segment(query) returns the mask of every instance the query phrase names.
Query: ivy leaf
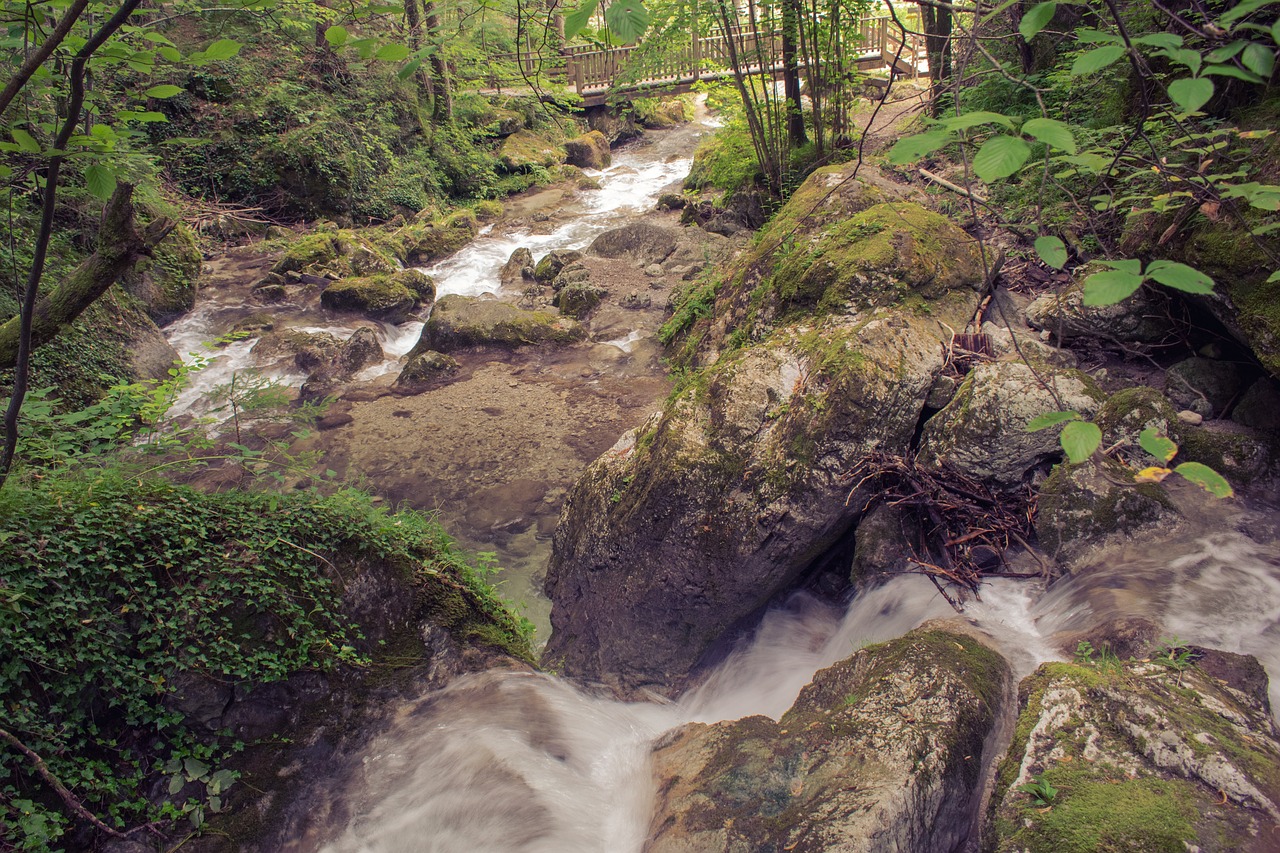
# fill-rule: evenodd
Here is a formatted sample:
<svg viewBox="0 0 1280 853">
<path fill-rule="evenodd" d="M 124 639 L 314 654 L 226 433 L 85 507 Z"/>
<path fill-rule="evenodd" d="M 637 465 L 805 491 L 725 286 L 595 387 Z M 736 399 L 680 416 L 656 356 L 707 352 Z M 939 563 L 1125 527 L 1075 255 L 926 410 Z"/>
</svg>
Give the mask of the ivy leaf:
<svg viewBox="0 0 1280 853">
<path fill-rule="evenodd" d="M 598 0 L 585 0 L 576 8 L 564 16 L 565 38 L 570 40 L 579 33 L 587 24 L 598 7 Z"/>
<path fill-rule="evenodd" d="M 374 58 L 381 61 L 400 61 L 406 58 L 410 53 L 410 48 L 403 44 L 393 43 L 388 43 L 379 47 L 374 54 Z"/>
<path fill-rule="evenodd" d="M 1197 270 L 1184 264 L 1165 260 L 1158 260 L 1150 263 L 1146 270 L 1146 276 L 1160 283 L 1178 290 L 1195 294 L 1207 294 L 1213 291 L 1214 283 L 1213 279 Z"/>
<path fill-rule="evenodd" d="M 1055 236 L 1043 236 L 1035 239 L 1034 246 L 1036 253 L 1046 265 L 1061 270 L 1066 264 L 1068 257 L 1067 250 L 1064 241 Z"/>
<path fill-rule="evenodd" d="M 1120 270 L 1109 270 L 1091 275 L 1085 279 L 1083 291 L 1083 304 L 1090 306 L 1102 306 L 1116 304 L 1134 293 L 1141 285 L 1144 280 L 1143 276 Z"/>
<path fill-rule="evenodd" d="M 1148 427 L 1139 434 L 1139 443 L 1142 449 L 1163 463 L 1169 461 L 1177 454 L 1179 449 L 1177 444 L 1154 428 Z"/>
<path fill-rule="evenodd" d="M 229 59 L 237 55 L 241 48 L 241 43 L 230 39 L 221 39 L 212 43 L 203 53 L 205 59 L 217 61 Z"/>
<path fill-rule="evenodd" d="M 998 124 L 1011 130 L 1014 124 L 1009 117 L 998 113 L 986 111 L 967 112 L 957 116 L 952 116 L 939 120 L 938 124 L 952 131 L 970 128 L 981 124 L 992 123 Z"/>
<path fill-rule="evenodd" d="M 1274 69 L 1275 59 L 1273 51 L 1260 43 L 1251 42 L 1244 49 L 1241 59 L 1242 64 L 1248 69 L 1264 79 L 1270 77 Z"/>
<path fill-rule="evenodd" d="M 1035 5 L 1024 14 L 1019 24 L 1019 32 L 1024 40 L 1030 41 L 1049 24 L 1057 9 L 1057 2 L 1042 2 Z"/>
<path fill-rule="evenodd" d="M 1279 270 L 1272 273 L 1267 279 L 1266 283 L 1274 283 L 1280 281 L 1280 270 Z"/>
<path fill-rule="evenodd" d="M 635 42 L 645 33 L 649 23 L 649 12 L 639 0 L 612 0 L 604 13 L 606 25 L 625 43 Z"/>
<path fill-rule="evenodd" d="M 1033 419 L 1026 425 L 1025 430 L 1028 432 L 1036 432 L 1065 422 L 1080 419 L 1079 413 L 1075 411 L 1060 411 L 1041 415 Z"/>
<path fill-rule="evenodd" d="M 144 92 L 144 96 L 160 99 L 166 99 L 181 94 L 184 90 L 179 86 L 168 84 L 164 84 L 151 87 Z"/>
<path fill-rule="evenodd" d="M 1078 464 L 1089 459 L 1100 446 L 1102 437 L 1100 428 L 1095 424 L 1085 421 L 1072 421 L 1065 426 L 1060 435 L 1060 443 L 1071 464 Z"/>
<path fill-rule="evenodd" d="M 210 765 L 195 757 L 188 757 L 184 759 L 183 768 L 188 777 L 193 780 L 198 779 L 206 775 L 210 769 Z"/>
<path fill-rule="evenodd" d="M 1198 110 L 1211 99 L 1214 93 L 1214 86 L 1211 80 L 1200 78 L 1183 78 L 1169 83 L 1168 90 L 1169 97 L 1185 112 L 1189 113 Z"/>
<path fill-rule="evenodd" d="M 1109 44 L 1109 45 L 1091 50 L 1077 58 L 1073 64 L 1071 72 L 1072 76 L 1080 76 L 1096 72 L 1112 64 L 1126 53 L 1125 45 L 1119 44 Z"/>
<path fill-rule="evenodd" d="M 983 144 L 974 157 L 973 168 L 978 177 L 987 182 L 1007 177 L 1017 172 L 1029 158 L 1031 153 L 1030 147 L 1021 138 L 1001 134 L 990 138 Z"/>
<path fill-rule="evenodd" d="M 934 130 L 901 138 L 894 145 L 889 153 L 889 162 L 894 165 L 904 165 L 915 161 L 948 143 L 952 138 L 950 132 L 945 130 Z"/>
<path fill-rule="evenodd" d="M 116 188 L 117 182 L 114 172 L 105 166 L 97 165 L 91 165 L 85 168 L 86 187 L 93 196 L 104 201 L 110 198 Z"/>
<path fill-rule="evenodd" d="M 1023 124 L 1022 132 L 1052 147 L 1065 151 L 1069 154 L 1075 154 L 1077 150 L 1075 139 L 1070 127 L 1064 122 L 1052 119 L 1040 118 L 1033 118 Z"/>
<path fill-rule="evenodd" d="M 1200 486 L 1216 497 L 1224 498 L 1233 496 L 1233 490 L 1227 481 L 1219 474 L 1211 468 L 1200 463 L 1192 462 L 1186 462 L 1177 466 L 1174 471 L 1189 481 Z"/>
<path fill-rule="evenodd" d="M 349 34 L 348 30 L 344 27 L 339 25 L 334 25 L 326 29 L 324 33 L 324 38 L 329 45 L 336 48 L 341 46 L 348 40 Z"/>
</svg>

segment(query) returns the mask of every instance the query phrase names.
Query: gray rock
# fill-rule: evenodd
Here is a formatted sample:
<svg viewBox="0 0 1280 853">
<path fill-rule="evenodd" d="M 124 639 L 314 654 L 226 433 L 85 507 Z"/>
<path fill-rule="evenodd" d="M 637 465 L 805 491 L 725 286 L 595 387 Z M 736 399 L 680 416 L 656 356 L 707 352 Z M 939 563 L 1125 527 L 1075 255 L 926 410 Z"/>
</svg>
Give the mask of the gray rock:
<svg viewBox="0 0 1280 853">
<path fill-rule="evenodd" d="M 379 363 L 384 359 L 384 354 L 373 328 L 363 327 L 356 330 L 342 345 L 337 355 L 336 366 L 339 373 L 346 375 L 351 375 L 368 366 Z"/>
<path fill-rule="evenodd" d="M 1274 380 L 1266 379 L 1258 379 L 1246 390 L 1232 411 L 1232 420 L 1251 428 L 1268 431 L 1280 430 L 1280 388 Z"/>
<path fill-rule="evenodd" d="M 585 339 L 585 331 L 575 322 L 544 311 L 529 311 L 499 300 L 470 298 L 458 295 L 449 295 L 438 301 L 424 328 L 421 338 L 410 354 L 410 358 L 429 349 L 448 354 L 456 350 L 479 347 L 494 347 L 507 349 L 536 344 L 564 345 Z"/>
<path fill-rule="evenodd" d="M 571 250 L 555 250 L 550 252 L 537 262 L 534 272 L 534 276 L 537 281 L 545 284 L 553 282 L 560 273 L 564 267 L 582 258 L 582 253 Z"/>
<path fill-rule="evenodd" d="M 1243 377 L 1238 366 L 1233 363 L 1198 357 L 1192 357 L 1172 366 L 1166 373 L 1166 394 L 1175 404 L 1200 414 L 1206 418 L 1219 418 L 1244 389 Z"/>
<path fill-rule="evenodd" d="M 1149 288 L 1142 288 L 1129 298 L 1111 306 L 1088 306 L 1083 304 L 1082 285 L 1076 284 L 1059 294 L 1047 294 L 1038 298 L 1027 308 L 1026 315 L 1030 326 L 1048 331 L 1063 342 L 1082 337 L 1093 337 L 1124 342 L 1157 343 L 1167 339 L 1175 330 L 1176 326 L 1171 318 L 1167 297 Z M 1099 271 L 1091 268 L 1085 274 Z"/>
<path fill-rule="evenodd" d="M 632 223 L 603 233 L 594 240 L 588 250 L 591 254 L 608 258 L 628 258 L 642 267 L 665 261 L 678 247 L 677 232 L 669 228 L 642 221 Z"/>
<path fill-rule="evenodd" d="M 411 356 L 395 381 L 396 386 L 411 386 L 433 381 L 456 372 L 459 368 L 458 362 L 452 357 L 433 350 L 425 350 Z"/>
<path fill-rule="evenodd" d="M 514 286 L 519 284 L 523 281 L 533 277 L 534 261 L 531 251 L 526 247 L 521 247 L 514 250 L 500 272 L 500 281 L 503 286 Z"/>
</svg>

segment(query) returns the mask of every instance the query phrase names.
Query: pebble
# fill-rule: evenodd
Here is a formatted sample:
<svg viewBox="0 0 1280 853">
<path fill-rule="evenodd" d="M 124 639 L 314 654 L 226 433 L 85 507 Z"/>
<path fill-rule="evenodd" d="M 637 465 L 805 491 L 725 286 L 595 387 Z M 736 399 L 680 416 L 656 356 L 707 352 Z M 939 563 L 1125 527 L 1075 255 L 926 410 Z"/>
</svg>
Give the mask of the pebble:
<svg viewBox="0 0 1280 853">
<path fill-rule="evenodd" d="M 1200 425 L 1204 419 L 1202 415 L 1196 412 L 1188 410 L 1184 410 L 1177 413 L 1177 417 L 1180 422 L 1191 425 Z"/>
</svg>

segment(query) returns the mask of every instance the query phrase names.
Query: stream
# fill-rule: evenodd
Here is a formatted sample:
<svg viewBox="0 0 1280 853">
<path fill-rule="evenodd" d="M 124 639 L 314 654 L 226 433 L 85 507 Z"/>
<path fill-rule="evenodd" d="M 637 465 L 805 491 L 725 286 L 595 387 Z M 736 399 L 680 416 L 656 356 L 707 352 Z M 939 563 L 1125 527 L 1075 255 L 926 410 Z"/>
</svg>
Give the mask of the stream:
<svg viewBox="0 0 1280 853">
<path fill-rule="evenodd" d="M 1258 656 L 1271 675 L 1272 708 L 1280 707 L 1280 555 L 1273 513 L 1242 511 L 1236 506 L 1226 515 L 1200 519 L 1201 529 L 1171 535 L 1160 554 L 1119 550 L 1100 555 L 1089 569 L 1048 587 L 1037 581 L 993 579 L 959 617 L 924 576 L 904 575 L 860 589 L 842 608 L 798 592 L 767 612 L 750 636 L 678 701 L 618 702 L 547 674 L 495 670 L 459 679 L 442 691 L 404 703 L 347 774 L 334 773 L 331 808 L 317 813 L 310 831 L 287 847 L 297 851 L 382 851 L 576 853 L 630 853 L 644 848 L 654 791 L 648 756 L 662 734 L 689 722 L 713 723 L 758 714 L 780 719 L 815 673 L 868 644 L 898 637 L 930 619 L 962 619 L 990 634 L 1022 678 L 1044 661 L 1069 658 L 1066 637 L 1120 616 L 1141 616 L 1156 622 L 1180 641 Z M 615 153 L 613 166 L 594 175 L 602 189 L 582 196 L 574 210 L 561 210 L 544 234 L 529 228 L 490 228 L 456 255 L 429 268 L 441 295 L 499 293 L 499 269 L 517 247 L 529 247 L 536 258 L 552 249 L 583 248 L 598 234 L 651 210 L 659 192 L 688 173 L 692 147 L 712 122 L 700 108 L 700 124 Z M 176 404 L 177 412 L 209 413 L 211 390 L 252 366 L 285 384 L 299 385 L 306 376 L 268 364 L 257 364 L 251 351 L 256 338 L 246 338 L 200 356 L 211 360 Z M 194 353 L 252 311 L 242 292 L 208 293 L 196 310 L 166 330 L 180 353 Z M 386 359 L 356 377 L 370 384 L 388 383 L 423 329 L 421 320 L 379 330 Z M 272 309 L 279 324 L 346 338 L 356 327 L 320 309 L 286 306 Z M 627 353 L 643 336 L 632 329 L 600 342 Z M 533 581 L 515 597 L 535 595 Z"/>
</svg>

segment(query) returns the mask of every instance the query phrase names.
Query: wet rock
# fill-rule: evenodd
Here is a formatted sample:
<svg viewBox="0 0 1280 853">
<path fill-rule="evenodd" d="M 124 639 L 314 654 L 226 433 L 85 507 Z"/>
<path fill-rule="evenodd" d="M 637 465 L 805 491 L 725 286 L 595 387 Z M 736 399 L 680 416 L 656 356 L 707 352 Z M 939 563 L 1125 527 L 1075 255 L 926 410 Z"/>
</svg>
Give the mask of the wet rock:
<svg viewBox="0 0 1280 853">
<path fill-rule="evenodd" d="M 603 289 L 594 286 L 587 282 L 567 284 L 558 289 L 554 303 L 559 309 L 562 315 L 570 317 L 580 321 L 585 319 L 595 307 L 599 305 L 605 293 Z"/>
<path fill-rule="evenodd" d="M 592 130 L 600 131 L 612 145 L 634 139 L 642 135 L 642 131 L 636 124 L 633 112 L 629 111 L 624 115 L 620 116 L 612 110 L 607 109 L 593 109 L 588 111 L 588 123 Z"/>
<path fill-rule="evenodd" d="M 544 311 L 530 311 L 494 299 L 477 299 L 450 294 L 438 301 L 410 358 L 428 350 L 450 353 L 457 350 L 478 347 L 493 347 L 511 349 L 521 346 L 543 344 L 562 345 L 584 340 L 585 332 L 576 322 Z"/>
<path fill-rule="evenodd" d="M 592 279 L 591 269 L 580 261 L 575 261 L 565 265 L 552 281 L 552 287 L 557 293 L 568 286 L 590 286 Z"/>
<path fill-rule="evenodd" d="M 367 245 L 360 245 L 353 250 L 348 258 L 352 271 L 358 276 L 367 276 L 379 273 L 389 273 L 397 269 L 393 259 Z"/>
<path fill-rule="evenodd" d="M 359 278 L 351 278 L 332 283 L 321 294 L 321 304 L 332 310 L 360 314 L 367 317 L 393 323 L 404 322 L 422 300 L 418 294 L 408 286 L 413 283 L 416 289 L 433 294 L 434 288 L 427 276 L 411 270 L 404 273 L 382 274 Z"/>
<path fill-rule="evenodd" d="M 571 250 L 553 250 L 539 260 L 534 270 L 534 278 L 540 283 L 552 283 L 564 268 L 564 267 L 582 258 L 582 253 Z"/>
<path fill-rule="evenodd" d="M 259 333 L 273 330 L 275 326 L 275 319 L 270 313 L 260 312 L 248 316 L 236 322 L 230 330 L 234 333 Z"/>
<path fill-rule="evenodd" d="M 1000 853 L 1106 849 L 1231 851 L 1266 849 L 1280 834 L 1280 811 L 1276 800 L 1280 779 L 1280 742 L 1268 709 L 1255 695 L 1229 687 L 1191 664 L 1192 649 L 1154 654 L 1151 661 L 1115 660 L 1105 665 L 1044 664 L 1019 687 L 1021 710 L 1010 751 L 1000 767 L 985 847 Z"/>
<path fill-rule="evenodd" d="M 1114 461 L 1101 462 L 1102 470 L 1091 464 L 1071 465 L 1064 463 L 1057 465 L 1038 489 L 1036 531 L 1041 548 L 1052 557 L 1067 565 L 1073 564 L 1109 539 L 1124 539 L 1145 530 L 1170 527 L 1180 516 L 1162 485 L 1154 483 L 1134 485 L 1134 471 Z"/>
<path fill-rule="evenodd" d="M 262 336 L 252 349 L 252 353 L 260 360 L 277 359 L 292 356 L 294 363 L 301 369 L 310 371 L 332 362 L 336 357 L 342 343 L 330 333 L 311 333 L 290 329 L 270 332 Z"/>
<path fill-rule="evenodd" d="M 941 629 L 916 631 L 898 640 L 859 651 L 854 656 L 819 673 L 778 723 L 760 716 L 708 726 L 694 723 L 675 734 L 653 756 L 659 792 L 646 853 L 733 853 L 768 850 L 931 851 L 956 849 L 971 831 L 980 781 L 984 740 L 995 721 L 1010 675 L 1003 658 L 970 636 Z"/>
<path fill-rule="evenodd" d="M 452 357 L 433 350 L 425 350 L 411 355 L 395 381 L 396 386 L 409 386 L 427 383 L 456 372 L 459 368 L 458 362 Z"/>
<path fill-rule="evenodd" d="M 641 293 L 633 290 L 624 295 L 618 300 L 618 304 L 624 308 L 635 310 L 648 309 L 652 304 L 652 295 L 645 293 Z"/>
<path fill-rule="evenodd" d="M 1244 389 L 1243 378 L 1239 367 L 1233 363 L 1198 357 L 1192 357 L 1172 366 L 1166 373 L 1166 393 L 1175 404 L 1195 412 L 1207 418 L 1219 418 Z"/>
<path fill-rule="evenodd" d="M 1047 330 L 1061 342 L 1084 337 L 1092 337 L 1121 342 L 1158 343 L 1168 338 L 1176 329 L 1168 298 L 1157 290 L 1145 287 L 1115 305 L 1103 306 L 1084 306 L 1082 284 L 1075 284 L 1059 294 L 1047 294 L 1036 299 L 1026 310 L 1027 322 L 1035 328 Z M 1082 276 L 1101 270 L 1091 267 Z"/>
<path fill-rule="evenodd" d="M 500 280 L 503 286 L 514 286 L 523 281 L 535 279 L 535 265 L 531 251 L 526 247 L 520 247 L 513 251 L 511 255 L 500 271 Z"/>
<path fill-rule="evenodd" d="M 691 120 L 692 116 L 692 109 L 683 98 L 677 96 L 650 100 L 647 104 L 645 109 L 638 109 L 636 117 L 641 126 L 651 129 L 660 129 L 673 127 Z"/>
<path fill-rule="evenodd" d="M 594 240 L 588 250 L 590 254 L 608 258 L 628 258 L 642 267 L 663 262 L 677 249 L 678 233 L 669 228 L 642 221 L 632 223 L 603 233 Z"/>
<path fill-rule="evenodd" d="M 684 209 L 688 205 L 688 200 L 685 196 L 675 193 L 663 193 L 659 197 L 655 207 L 659 210 L 664 210 L 668 211 Z"/>
<path fill-rule="evenodd" d="M 1193 461 L 1205 464 L 1236 484 L 1247 484 L 1271 475 L 1275 472 L 1278 464 L 1277 454 L 1280 450 L 1268 437 L 1230 422 L 1214 422 L 1196 426 L 1187 426 L 1178 435 L 1180 450 L 1175 462 Z"/>
<path fill-rule="evenodd" d="M 140 316 L 128 329 L 124 345 L 128 356 L 128 365 L 132 375 L 140 379 L 152 379 L 165 380 L 169 378 L 169 370 L 180 360 L 180 356 L 161 331 L 148 317 Z"/>
<path fill-rule="evenodd" d="M 1037 370 L 1021 362 L 997 362 L 978 365 L 967 377 L 950 403 L 926 423 L 920 446 L 919 460 L 928 465 L 947 465 L 976 478 L 1007 488 L 1018 486 L 1035 466 L 1062 456 L 1056 429 L 1027 432 L 1026 425 L 1035 417 L 1050 412 L 1073 409 L 1090 418 L 1104 398 L 1090 378 L 1078 371 L 1061 370 L 1042 365 Z M 1048 391 L 1042 382 L 1053 386 L 1056 396 Z"/>
<path fill-rule="evenodd" d="M 848 579 L 853 583 L 883 573 L 893 573 L 905 568 L 910 554 L 905 537 L 905 516 L 899 508 L 881 502 L 859 520 L 856 528 L 854 552 Z"/>
<path fill-rule="evenodd" d="M 1172 404 L 1156 389 L 1144 386 L 1135 386 L 1118 392 L 1108 397 L 1098 411 L 1095 421 L 1103 433 L 1103 446 L 1116 447 L 1117 457 L 1140 469 L 1156 462 L 1140 446 L 1140 435 L 1144 430 L 1152 429 L 1176 442 L 1180 440 L 1184 426 Z"/>
<path fill-rule="evenodd" d="M 288 292 L 286 288 L 283 284 L 278 284 L 270 283 L 257 286 L 251 292 L 250 297 L 252 301 L 262 304 L 274 304 L 286 301 L 288 297 Z"/>
<path fill-rule="evenodd" d="M 344 342 L 339 350 L 336 361 L 337 370 L 343 375 L 351 375 L 368 366 L 382 362 L 385 356 L 374 329 L 363 327 L 358 329 Z"/>
<path fill-rule="evenodd" d="M 597 129 L 565 142 L 566 161 L 570 164 L 578 167 L 599 170 L 609 166 L 612 160 L 608 141 L 603 133 Z"/>
</svg>

